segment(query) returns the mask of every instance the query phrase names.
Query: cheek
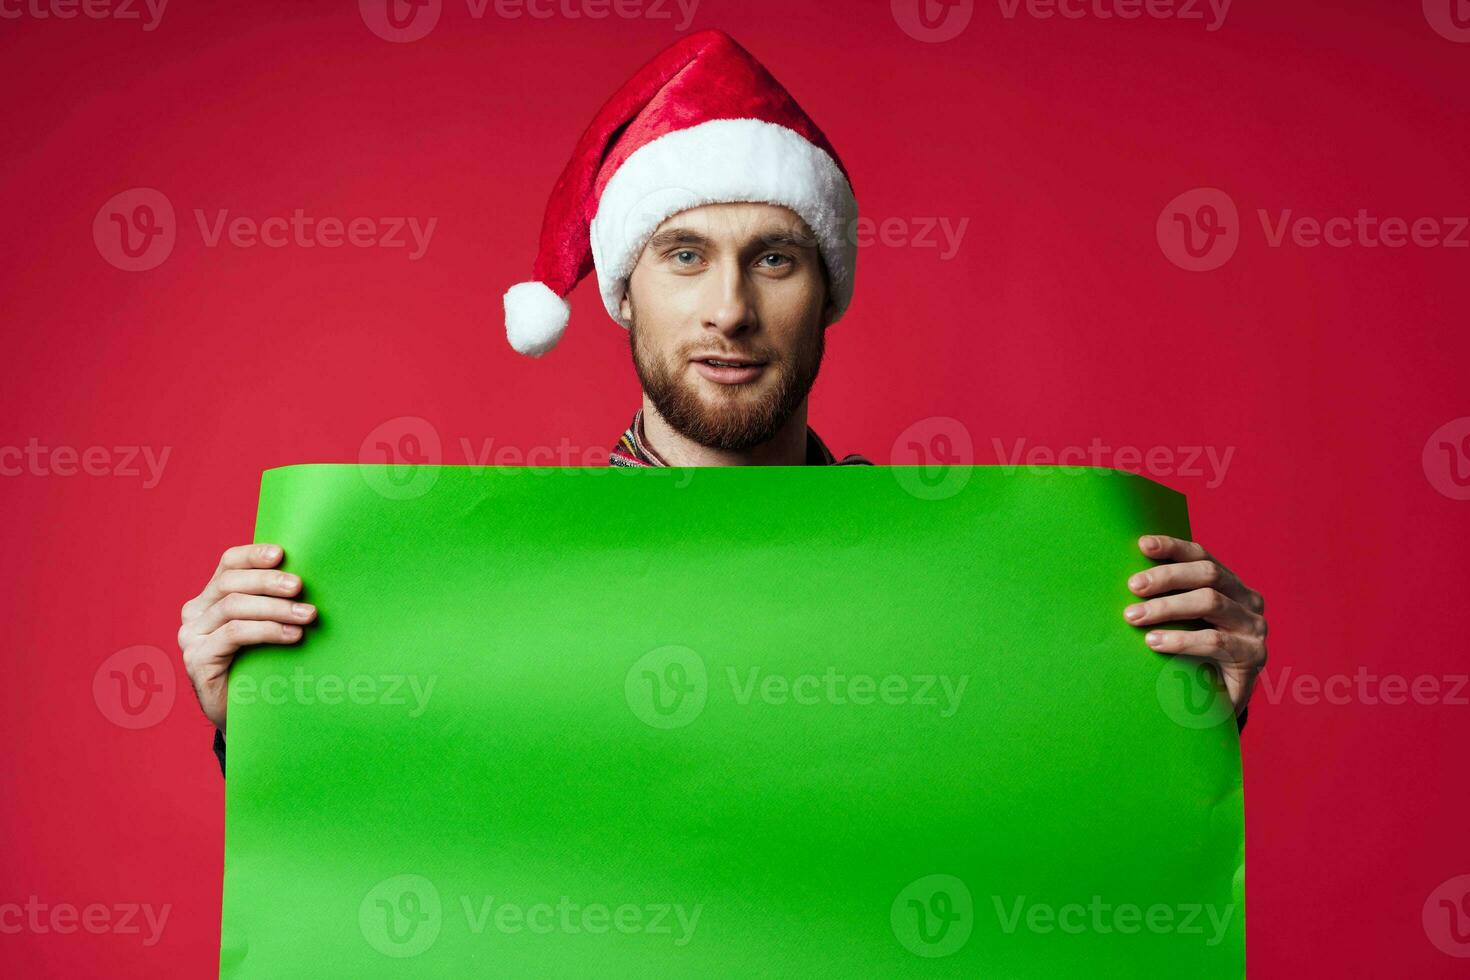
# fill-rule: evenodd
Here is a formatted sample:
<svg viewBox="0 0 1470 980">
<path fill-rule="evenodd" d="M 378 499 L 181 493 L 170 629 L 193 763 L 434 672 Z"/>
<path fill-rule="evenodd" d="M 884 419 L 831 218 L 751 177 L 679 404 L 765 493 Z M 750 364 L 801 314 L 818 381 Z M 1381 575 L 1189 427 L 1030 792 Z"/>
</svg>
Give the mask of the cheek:
<svg viewBox="0 0 1470 980">
<path fill-rule="evenodd" d="M 637 317 L 637 342 L 645 358 L 667 363 L 677 352 L 679 341 L 679 332 L 673 329 L 670 321 L 666 318 L 667 312 L 660 310 L 651 311 L 641 305 L 636 309 Z"/>
<path fill-rule="evenodd" d="M 759 308 L 760 321 L 768 337 L 785 351 L 794 352 L 815 343 L 814 335 L 822 326 L 824 296 L 819 289 L 809 289 L 797 284 L 783 282 L 772 284 L 782 288 L 768 290 L 762 297 Z"/>
<path fill-rule="evenodd" d="M 629 288 L 632 310 L 638 321 L 640 328 L 652 340 L 677 332 L 679 325 L 687 321 L 697 307 L 697 294 L 689 286 L 687 280 L 650 273 L 630 280 Z"/>
<path fill-rule="evenodd" d="M 803 324 L 820 318 L 826 298 L 823 282 L 818 273 L 809 271 L 783 279 L 767 280 L 758 284 L 761 307 L 770 322 Z"/>
<path fill-rule="evenodd" d="M 672 370 L 676 367 L 680 352 L 680 342 L 676 332 L 662 329 L 644 307 L 635 304 L 636 323 L 630 331 L 630 341 L 634 347 L 635 356 L 645 364 L 662 366 L 666 370 Z"/>
</svg>

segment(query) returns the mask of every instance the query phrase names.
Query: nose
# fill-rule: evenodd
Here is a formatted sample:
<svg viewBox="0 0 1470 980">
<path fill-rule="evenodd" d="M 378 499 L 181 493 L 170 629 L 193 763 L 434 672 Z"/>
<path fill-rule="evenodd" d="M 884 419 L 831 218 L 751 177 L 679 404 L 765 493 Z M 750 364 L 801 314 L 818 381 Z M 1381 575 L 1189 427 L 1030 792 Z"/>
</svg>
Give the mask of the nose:
<svg viewBox="0 0 1470 980">
<path fill-rule="evenodd" d="M 750 285 L 739 262 L 725 262 L 716 273 L 706 277 L 709 292 L 704 298 L 703 326 L 708 330 L 716 331 L 727 337 L 736 337 L 755 330 L 757 325 L 754 307 L 749 293 Z"/>
</svg>

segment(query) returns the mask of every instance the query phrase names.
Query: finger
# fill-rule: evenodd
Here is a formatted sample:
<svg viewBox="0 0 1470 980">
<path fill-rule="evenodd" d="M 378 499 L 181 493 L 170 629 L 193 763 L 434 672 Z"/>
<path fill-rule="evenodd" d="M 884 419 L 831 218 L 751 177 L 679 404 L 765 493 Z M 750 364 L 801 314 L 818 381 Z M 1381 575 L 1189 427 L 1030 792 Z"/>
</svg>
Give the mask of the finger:
<svg viewBox="0 0 1470 980">
<path fill-rule="evenodd" d="M 186 628 L 197 635 L 212 633 L 231 620 L 270 620 L 283 623 L 303 624 L 311 621 L 316 615 L 316 608 L 309 603 L 295 602 L 288 599 L 232 592 L 210 607 Z"/>
<path fill-rule="evenodd" d="M 233 569 L 219 573 L 217 584 L 222 594 L 241 593 L 257 595 L 294 596 L 300 591 L 302 583 L 299 577 L 291 573 L 273 569 Z"/>
<path fill-rule="evenodd" d="M 301 579 L 293 574 L 272 569 L 233 569 L 218 573 L 209 594 L 220 593 L 214 602 L 231 593 L 239 593 L 288 597 L 296 595 L 300 591 L 302 584 Z M 206 603 L 205 594 L 200 595 L 185 604 L 181 612 L 182 623 L 187 626 L 207 610 L 214 603 Z"/>
<path fill-rule="evenodd" d="M 228 592 L 219 586 L 219 580 L 222 573 L 234 569 L 263 568 L 274 568 L 284 557 L 283 549 L 278 545 L 265 543 L 231 547 L 224 552 L 215 571 L 195 602 L 195 613 L 214 604 Z"/>
<path fill-rule="evenodd" d="M 270 543 L 257 543 L 231 547 L 224 552 L 219 563 L 219 570 L 251 568 L 269 568 L 277 565 L 283 556 L 283 549 L 278 545 Z"/>
<path fill-rule="evenodd" d="M 1216 589 L 1202 588 L 1187 592 L 1154 598 L 1142 603 L 1130 605 L 1124 611 L 1125 618 L 1135 626 L 1139 626 L 1193 619 L 1201 619 L 1214 625 L 1229 628 L 1247 628 L 1252 626 L 1251 615 L 1238 602 Z"/>
<path fill-rule="evenodd" d="M 1138 544 L 1141 551 L 1152 559 L 1172 561 L 1193 561 L 1211 559 L 1210 554 L 1196 542 L 1164 535 L 1151 534 L 1140 537 Z"/>
<path fill-rule="evenodd" d="M 1206 549 L 1194 542 L 1163 535 L 1144 535 L 1139 540 L 1139 547 L 1145 554 L 1161 561 L 1184 562 L 1213 561 L 1223 574 L 1220 582 L 1233 584 L 1239 588 L 1222 588 L 1219 583 L 1202 582 L 1197 585 L 1211 585 L 1229 593 L 1247 609 L 1257 614 L 1263 614 L 1265 610 L 1264 598 L 1259 592 L 1245 585 L 1229 568 L 1209 554 Z M 1151 594 L 1181 586 L 1172 586 L 1167 588 L 1153 589 L 1148 593 L 1139 592 L 1139 594 Z"/>
<path fill-rule="evenodd" d="M 1204 658 L 1222 663 L 1235 663 L 1238 659 L 1235 638 L 1227 632 L 1216 629 L 1190 630 L 1164 629 L 1151 631 L 1144 637 L 1149 647 L 1157 652 L 1175 655 Z"/>
<path fill-rule="evenodd" d="M 1230 570 L 1212 559 L 1187 562 L 1163 564 L 1140 572 L 1131 577 L 1128 583 L 1130 590 L 1141 596 L 1149 596 L 1172 591 L 1181 591 L 1199 588 L 1216 588 L 1245 605 L 1250 592 Z"/>
<path fill-rule="evenodd" d="M 1184 630 L 1164 629 L 1150 631 L 1146 638 L 1149 648 L 1164 655 L 1205 659 L 1218 664 L 1235 711 L 1238 715 L 1248 702 L 1256 680 L 1266 662 L 1266 650 L 1263 641 L 1220 630 Z"/>
<path fill-rule="evenodd" d="M 304 633 L 300 626 L 269 621 L 247 620 L 231 620 L 203 638 L 196 646 L 192 647 L 186 658 L 204 662 L 229 662 L 242 647 L 260 644 L 291 644 L 299 640 Z"/>
</svg>

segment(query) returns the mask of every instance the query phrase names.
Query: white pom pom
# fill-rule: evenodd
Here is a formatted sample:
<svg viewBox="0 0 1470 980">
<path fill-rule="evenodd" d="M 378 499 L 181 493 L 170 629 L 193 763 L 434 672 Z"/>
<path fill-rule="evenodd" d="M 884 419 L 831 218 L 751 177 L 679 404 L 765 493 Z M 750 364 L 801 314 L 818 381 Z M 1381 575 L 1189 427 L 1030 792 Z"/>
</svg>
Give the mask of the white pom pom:
<svg viewBox="0 0 1470 980">
<path fill-rule="evenodd" d="M 504 295 L 505 322 L 508 341 L 517 352 L 534 357 L 538 357 L 554 348 L 563 334 L 569 319 L 570 305 L 544 283 L 532 281 L 517 284 L 509 288 Z"/>
</svg>

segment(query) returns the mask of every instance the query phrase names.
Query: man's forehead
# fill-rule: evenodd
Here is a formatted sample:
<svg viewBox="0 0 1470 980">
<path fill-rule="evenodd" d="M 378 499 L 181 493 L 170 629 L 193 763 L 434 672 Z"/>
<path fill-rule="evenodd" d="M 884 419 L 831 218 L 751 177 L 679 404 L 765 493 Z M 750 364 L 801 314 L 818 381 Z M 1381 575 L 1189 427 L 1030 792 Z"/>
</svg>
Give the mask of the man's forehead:
<svg viewBox="0 0 1470 980">
<path fill-rule="evenodd" d="M 777 205 L 741 202 L 729 204 L 713 204 L 687 210 L 669 217 L 656 229 L 650 243 L 670 243 L 695 240 L 780 241 L 795 245 L 816 246 L 815 236 L 804 220 L 790 209 Z"/>
</svg>

